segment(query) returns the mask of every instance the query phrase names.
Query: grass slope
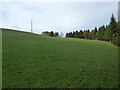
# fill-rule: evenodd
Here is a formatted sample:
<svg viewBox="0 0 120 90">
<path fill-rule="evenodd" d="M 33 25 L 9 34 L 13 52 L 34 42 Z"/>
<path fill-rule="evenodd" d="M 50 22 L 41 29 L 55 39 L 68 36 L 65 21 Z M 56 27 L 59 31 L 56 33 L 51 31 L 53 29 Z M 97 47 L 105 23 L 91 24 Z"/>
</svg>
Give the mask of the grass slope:
<svg viewBox="0 0 120 90">
<path fill-rule="evenodd" d="M 72 88 L 79 87 L 85 88 L 96 87 L 94 88 L 103 87 L 110 87 L 114 88 L 117 87 L 118 83 L 118 48 L 103 42 L 91 40 L 73 39 L 54 38 L 36 35 L 34 34 L 15 31 L 7 30 L 3 30 L 3 51 L 2 53 L 3 57 L 2 61 L 3 65 L 2 69 L 3 71 L 3 80 L 2 84 L 3 88 L 27 88 L 31 87 L 34 88 L 38 88 L 65 87 Z"/>
</svg>

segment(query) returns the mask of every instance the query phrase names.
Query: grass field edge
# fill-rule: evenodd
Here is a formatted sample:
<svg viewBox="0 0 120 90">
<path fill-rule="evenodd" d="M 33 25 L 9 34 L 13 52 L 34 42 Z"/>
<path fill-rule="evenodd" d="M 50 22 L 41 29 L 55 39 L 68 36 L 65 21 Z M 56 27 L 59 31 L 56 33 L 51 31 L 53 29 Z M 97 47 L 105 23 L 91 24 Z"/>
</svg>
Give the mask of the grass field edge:
<svg viewBox="0 0 120 90">
<path fill-rule="evenodd" d="M 119 47 L 115 45 L 110 42 L 103 41 L 97 40 L 84 39 L 76 38 L 60 38 L 58 39 L 63 39 L 74 40 L 82 40 L 91 41 L 104 43 L 110 46 L 115 47 Z M 16 30 L 15 29 L 1 28 L 0 28 L 3 32 L 3 30 L 10 31 L 11 31 L 23 33 L 30 34 L 38 36 L 42 36 L 43 35 L 38 34 L 29 32 Z M 57 39 L 59 38 L 47 36 L 43 36 L 43 37 L 54 39 Z"/>
</svg>

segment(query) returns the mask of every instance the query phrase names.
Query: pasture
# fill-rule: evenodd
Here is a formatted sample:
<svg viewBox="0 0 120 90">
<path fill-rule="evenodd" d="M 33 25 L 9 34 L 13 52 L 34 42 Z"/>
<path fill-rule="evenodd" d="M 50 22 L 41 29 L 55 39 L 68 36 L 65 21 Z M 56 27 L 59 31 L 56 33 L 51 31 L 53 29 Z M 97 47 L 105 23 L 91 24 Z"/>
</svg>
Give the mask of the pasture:
<svg viewBox="0 0 120 90">
<path fill-rule="evenodd" d="M 11 30 L 4 30 L 6 29 L 2 30 L 2 84 L 3 88 L 56 88 L 60 88 L 58 87 L 65 88 L 63 87 L 70 88 L 100 88 L 98 87 L 105 88 L 114 88 L 118 87 L 118 47 L 116 47 L 107 43 L 93 40 L 78 39 L 64 38 L 57 38 L 38 35 L 30 33 Z"/>
</svg>

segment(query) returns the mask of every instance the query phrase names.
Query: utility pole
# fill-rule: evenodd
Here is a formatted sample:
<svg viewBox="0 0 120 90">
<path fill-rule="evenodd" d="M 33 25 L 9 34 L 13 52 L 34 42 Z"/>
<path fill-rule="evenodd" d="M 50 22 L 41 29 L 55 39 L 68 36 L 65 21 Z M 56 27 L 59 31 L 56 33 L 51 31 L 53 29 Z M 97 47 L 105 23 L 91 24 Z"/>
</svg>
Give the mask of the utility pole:
<svg viewBox="0 0 120 90">
<path fill-rule="evenodd" d="M 33 30 L 32 24 L 32 20 L 31 23 L 31 33 L 33 32 L 32 28 Z"/>
<path fill-rule="evenodd" d="M 118 22 L 120 22 L 120 0 L 118 3 Z"/>
</svg>

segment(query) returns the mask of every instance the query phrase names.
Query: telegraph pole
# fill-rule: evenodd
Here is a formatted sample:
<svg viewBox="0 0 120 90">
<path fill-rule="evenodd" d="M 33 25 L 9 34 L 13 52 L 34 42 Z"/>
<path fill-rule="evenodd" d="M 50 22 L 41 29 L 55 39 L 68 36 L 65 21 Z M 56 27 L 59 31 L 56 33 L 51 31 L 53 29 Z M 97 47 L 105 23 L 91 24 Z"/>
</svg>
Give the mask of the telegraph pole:
<svg viewBox="0 0 120 90">
<path fill-rule="evenodd" d="M 120 0 L 118 3 L 118 22 L 120 22 Z"/>
<path fill-rule="evenodd" d="M 33 32 L 32 28 L 33 30 L 32 22 L 31 20 L 31 33 Z"/>
</svg>

